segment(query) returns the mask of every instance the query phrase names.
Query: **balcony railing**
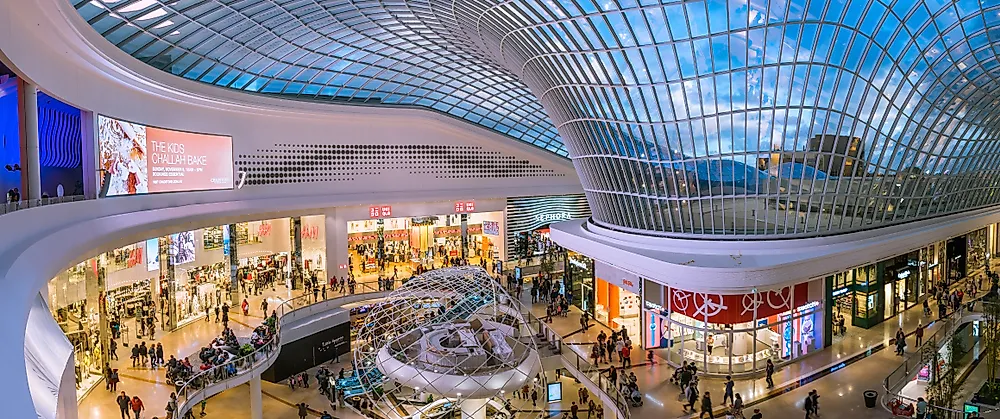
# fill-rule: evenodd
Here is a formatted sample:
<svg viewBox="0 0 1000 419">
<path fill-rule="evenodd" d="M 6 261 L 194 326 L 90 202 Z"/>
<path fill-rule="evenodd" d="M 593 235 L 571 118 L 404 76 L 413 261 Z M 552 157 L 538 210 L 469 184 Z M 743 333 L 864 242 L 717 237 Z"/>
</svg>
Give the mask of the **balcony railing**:
<svg viewBox="0 0 1000 419">
<path fill-rule="evenodd" d="M 194 375 L 184 382 L 175 384 L 179 418 L 202 400 L 224 390 L 229 387 L 216 387 L 217 392 L 211 394 L 207 393 L 213 386 L 248 376 L 260 367 L 270 366 L 280 353 L 280 336 L 283 316 L 293 312 L 322 302 L 346 298 L 354 295 L 373 294 L 379 292 L 373 284 L 358 283 L 353 293 L 347 290 L 343 293 L 328 290 L 326 300 L 319 294 L 315 296 L 310 292 L 283 302 L 274 309 L 275 314 L 278 318 L 275 324 L 275 331 L 269 340 L 249 354 L 235 358 L 225 363 L 209 368 Z"/>
<path fill-rule="evenodd" d="M 44 206 L 55 204 L 71 202 L 82 201 L 86 199 L 83 195 L 74 195 L 72 196 L 52 197 L 28 200 L 25 200 L 0 204 L 0 215 L 15 212 L 19 210 Z"/>
</svg>

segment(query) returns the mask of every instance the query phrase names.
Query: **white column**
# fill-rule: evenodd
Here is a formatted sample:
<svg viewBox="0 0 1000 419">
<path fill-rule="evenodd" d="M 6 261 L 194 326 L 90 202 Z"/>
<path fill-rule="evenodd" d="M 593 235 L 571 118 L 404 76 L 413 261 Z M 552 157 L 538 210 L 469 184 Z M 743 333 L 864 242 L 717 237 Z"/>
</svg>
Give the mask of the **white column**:
<svg viewBox="0 0 1000 419">
<path fill-rule="evenodd" d="M 22 81 L 22 87 L 19 92 L 20 105 L 23 116 L 21 128 L 23 129 L 21 136 L 23 142 L 21 148 L 21 174 L 26 190 L 22 191 L 22 199 L 39 199 L 41 195 L 38 125 L 38 114 L 37 91 L 36 86 L 26 81 Z"/>
<path fill-rule="evenodd" d="M 336 208 L 331 208 L 325 212 L 325 233 L 326 237 L 325 242 L 326 249 L 325 249 L 327 268 L 327 279 L 332 276 L 339 278 L 349 275 L 346 267 L 348 264 L 347 222 L 339 213 Z"/>
<path fill-rule="evenodd" d="M 262 402 L 261 379 L 260 374 L 254 374 L 249 383 L 250 385 L 250 408 L 251 410 L 250 419 L 263 419 L 262 410 Z"/>
<path fill-rule="evenodd" d="M 97 118 L 95 112 L 85 111 L 81 111 L 81 125 L 82 163 L 83 185 L 84 195 L 86 199 L 94 199 L 98 197 L 102 180 L 98 172 L 99 168 L 97 157 Z"/>
<path fill-rule="evenodd" d="M 462 416 L 461 414 L 462 419 L 486 419 L 486 406 L 489 399 L 468 399 L 460 401 Z"/>
</svg>

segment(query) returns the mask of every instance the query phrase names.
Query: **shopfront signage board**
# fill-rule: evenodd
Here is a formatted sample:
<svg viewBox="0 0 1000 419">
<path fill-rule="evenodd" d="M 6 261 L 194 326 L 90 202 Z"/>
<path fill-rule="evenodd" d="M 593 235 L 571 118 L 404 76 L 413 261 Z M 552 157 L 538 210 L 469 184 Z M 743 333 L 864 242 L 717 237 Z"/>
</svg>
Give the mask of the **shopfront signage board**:
<svg viewBox="0 0 1000 419">
<path fill-rule="evenodd" d="M 495 236 L 500 236 L 500 231 L 499 222 L 495 221 L 483 221 L 482 228 L 483 234 Z"/>
<path fill-rule="evenodd" d="M 391 218 L 392 214 L 391 206 L 387 205 L 378 205 L 374 206 L 369 206 L 369 217 L 372 219 Z"/>
<path fill-rule="evenodd" d="M 454 204 L 454 213 L 470 213 L 475 212 L 475 202 L 472 200 L 467 200 L 465 201 L 456 201 Z"/>
</svg>

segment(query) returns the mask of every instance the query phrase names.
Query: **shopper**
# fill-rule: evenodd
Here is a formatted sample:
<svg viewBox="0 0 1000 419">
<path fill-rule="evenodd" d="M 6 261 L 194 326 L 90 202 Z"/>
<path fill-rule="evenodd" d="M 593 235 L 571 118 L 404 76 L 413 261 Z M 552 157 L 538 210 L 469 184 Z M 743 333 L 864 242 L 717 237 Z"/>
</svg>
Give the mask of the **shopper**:
<svg viewBox="0 0 1000 419">
<path fill-rule="evenodd" d="M 763 417 L 759 409 L 754 409 L 754 413 L 751 417 L 750 419 L 763 419 Z"/>
<path fill-rule="evenodd" d="M 110 385 L 110 391 L 112 392 L 116 392 L 117 390 L 117 385 L 120 380 L 119 377 L 118 373 L 118 369 L 112 369 L 109 377 Z"/>
<path fill-rule="evenodd" d="M 817 390 L 814 389 L 810 391 L 810 396 L 812 400 L 813 413 L 814 412 L 816 416 L 819 416 L 819 406 L 818 402 L 819 396 Z"/>
<path fill-rule="evenodd" d="M 905 334 L 900 326 L 895 336 L 896 355 L 900 356 L 904 355 L 904 350 L 906 345 L 905 342 Z"/>
<path fill-rule="evenodd" d="M 538 394 L 536 389 L 532 389 L 531 394 L 532 406 L 535 407 L 536 407 L 537 404 Z"/>
<path fill-rule="evenodd" d="M 914 333 L 915 339 L 915 348 L 920 349 L 918 348 L 922 345 L 922 341 L 924 333 L 924 327 L 920 321 Z"/>
<path fill-rule="evenodd" d="M 775 369 L 775 367 L 771 359 L 767 359 L 766 362 L 766 368 L 765 366 L 767 388 L 774 388 L 773 376 Z"/>
<path fill-rule="evenodd" d="M 630 346 L 626 345 L 622 347 L 620 354 L 621 356 L 622 368 L 631 367 L 632 363 L 630 358 L 631 354 L 631 350 Z"/>
<path fill-rule="evenodd" d="M 131 400 L 123 390 L 120 395 L 116 398 L 116 402 L 120 409 L 122 419 L 131 418 L 129 411 L 131 406 Z"/>
<path fill-rule="evenodd" d="M 805 419 L 809 419 L 815 412 L 813 402 L 812 391 L 807 396 L 804 401 Z"/>
<path fill-rule="evenodd" d="M 214 309 L 215 319 L 215 323 L 218 323 L 220 320 L 220 310 L 219 306 L 216 306 Z"/>
<path fill-rule="evenodd" d="M 710 393 L 706 391 L 702 397 L 701 404 L 701 410 L 699 415 L 699 419 L 703 418 L 706 413 L 708 414 L 710 419 L 714 419 L 713 407 L 711 400 Z"/>
<path fill-rule="evenodd" d="M 244 298 L 241 304 L 241 308 L 244 316 L 248 316 L 249 314 L 248 310 L 249 308 L 249 304 L 246 298 Z"/>
<path fill-rule="evenodd" d="M 298 415 L 300 419 L 305 419 L 308 414 L 308 405 L 305 403 L 300 403 L 297 405 L 298 411 Z"/>
<path fill-rule="evenodd" d="M 727 375 L 726 380 L 724 384 L 724 396 L 722 405 L 726 405 L 728 401 L 732 401 L 734 397 L 733 389 L 734 383 L 731 377 Z"/>
<path fill-rule="evenodd" d="M 918 397 L 916 405 L 916 419 L 925 419 L 927 415 L 927 408 L 928 404 L 922 397 Z"/>
<path fill-rule="evenodd" d="M 138 349 L 139 349 L 140 364 L 144 367 L 145 367 L 147 362 L 148 356 L 148 349 L 144 340 L 140 345 Z"/>
<path fill-rule="evenodd" d="M 111 360 L 119 360 L 117 353 L 118 344 L 114 338 L 109 339 L 109 356 Z"/>
<path fill-rule="evenodd" d="M 698 397 L 698 393 L 696 387 L 693 383 L 687 383 L 683 388 L 684 395 L 687 401 L 687 402 L 683 407 L 686 413 L 689 409 L 692 413 L 695 412 L 694 407 Z"/>
<path fill-rule="evenodd" d="M 143 401 L 137 396 L 133 396 L 130 403 L 131 410 L 134 412 L 134 418 L 139 419 L 141 413 L 144 409 Z"/>
<path fill-rule="evenodd" d="M 131 356 L 132 364 L 133 368 L 137 367 L 139 362 L 140 355 L 139 351 L 139 346 L 133 346 L 131 350 Z"/>
<path fill-rule="evenodd" d="M 166 415 L 166 419 L 176 419 L 175 414 L 178 407 L 177 402 L 177 398 L 175 393 L 171 392 L 167 403 L 165 407 Z"/>
<path fill-rule="evenodd" d="M 579 407 L 576 403 L 575 401 L 571 403 L 570 412 L 571 410 L 571 418 L 574 419 L 578 419 Z"/>
<path fill-rule="evenodd" d="M 164 352 L 163 348 L 162 343 L 157 343 L 155 352 L 157 360 L 157 363 L 161 365 L 164 363 Z"/>
</svg>

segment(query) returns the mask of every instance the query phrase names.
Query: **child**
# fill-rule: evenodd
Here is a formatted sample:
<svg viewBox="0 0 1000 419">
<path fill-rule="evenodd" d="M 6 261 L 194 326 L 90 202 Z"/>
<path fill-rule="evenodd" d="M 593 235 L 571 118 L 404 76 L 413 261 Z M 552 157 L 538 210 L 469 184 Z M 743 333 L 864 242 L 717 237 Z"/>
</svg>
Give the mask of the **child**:
<svg viewBox="0 0 1000 419">
<path fill-rule="evenodd" d="M 654 359 L 654 354 L 652 350 L 648 350 L 647 353 L 647 359 L 649 364 L 651 365 L 655 365 L 656 363 Z"/>
</svg>

